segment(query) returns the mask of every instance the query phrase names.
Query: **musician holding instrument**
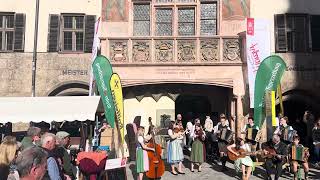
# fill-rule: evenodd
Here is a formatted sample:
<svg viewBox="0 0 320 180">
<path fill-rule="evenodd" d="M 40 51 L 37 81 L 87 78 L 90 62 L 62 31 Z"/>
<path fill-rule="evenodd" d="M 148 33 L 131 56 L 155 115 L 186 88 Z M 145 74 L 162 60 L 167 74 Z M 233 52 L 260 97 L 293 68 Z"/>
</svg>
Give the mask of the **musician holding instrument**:
<svg viewBox="0 0 320 180">
<path fill-rule="evenodd" d="M 194 141 L 192 145 L 191 156 L 190 155 L 191 165 L 191 172 L 194 172 L 194 165 L 197 164 L 198 164 L 198 172 L 201 172 L 201 165 L 204 161 L 205 163 L 205 144 L 204 146 L 205 135 L 204 131 L 203 131 L 201 126 L 198 122 L 195 126 L 195 132 L 193 138 Z"/>
<path fill-rule="evenodd" d="M 184 156 L 182 146 L 182 142 L 183 136 L 181 132 L 180 131 L 180 127 L 176 124 L 174 120 L 172 120 L 170 126 L 168 130 L 168 134 L 170 138 L 169 142 L 168 140 L 167 155 L 167 161 L 171 166 L 171 172 L 173 175 L 184 174 L 185 174 L 182 170 L 182 160 L 183 162 Z M 175 170 L 175 164 L 178 164 L 178 171 Z"/>
<path fill-rule="evenodd" d="M 280 122 L 280 126 L 278 126 L 274 133 L 274 134 L 278 134 L 280 137 L 282 142 L 283 142 L 288 145 L 292 143 L 294 135 L 296 135 L 296 131 L 292 128 L 293 127 L 287 124 L 288 122 L 288 117 L 284 116 L 285 117 L 281 117 Z"/>
<path fill-rule="evenodd" d="M 242 172 L 242 180 L 249 180 L 253 167 L 253 162 L 249 155 L 247 155 L 244 154 L 252 152 L 250 147 L 249 144 L 245 143 L 245 142 L 242 138 L 238 137 L 235 142 L 234 144 L 227 146 L 228 151 L 232 153 L 239 158 L 237 158 L 234 162 L 234 164 L 236 172 Z M 242 157 L 240 155 L 244 155 L 246 156 Z"/>
<path fill-rule="evenodd" d="M 226 166 L 227 156 L 227 146 L 229 142 L 228 142 L 230 139 L 229 135 L 230 137 L 229 131 L 230 132 L 231 130 L 227 122 L 226 117 L 224 114 L 221 114 L 220 117 L 220 121 L 214 128 L 214 133 L 219 137 L 218 140 L 218 145 L 220 156 L 220 160 L 222 164 L 222 166 L 221 171 L 225 171 L 227 170 Z M 226 133 L 224 132 L 228 132 L 229 133 Z M 228 138 L 227 135 L 227 134 L 228 134 Z M 232 137 L 231 138 L 232 140 Z"/>
<path fill-rule="evenodd" d="M 320 118 L 318 118 L 318 119 L 314 126 L 312 130 L 312 136 L 314 148 L 314 155 L 315 165 L 318 169 L 320 166 Z"/>
<path fill-rule="evenodd" d="M 305 176 L 305 180 L 309 179 L 308 178 L 308 174 L 309 170 L 308 161 L 309 153 L 308 148 L 306 148 L 301 144 L 299 144 L 300 140 L 300 137 L 298 136 L 294 136 L 293 138 L 293 142 L 290 148 L 291 156 L 291 161 L 293 169 L 294 176 L 294 180 L 298 180 L 298 175 L 297 177 L 298 170 L 298 166 L 299 164 L 303 166 Z"/>
<path fill-rule="evenodd" d="M 256 139 L 257 134 L 259 130 L 259 127 L 254 124 L 254 122 L 253 117 L 248 117 L 248 124 L 246 124 L 242 130 L 242 132 L 241 133 L 246 135 L 246 143 L 248 143 L 250 145 L 251 151 L 256 151 L 257 143 L 255 139 Z"/>
<path fill-rule="evenodd" d="M 208 159 L 214 160 L 213 159 L 214 152 L 213 143 L 217 141 L 216 137 L 213 132 L 213 122 L 210 117 L 211 116 L 206 116 L 206 118 L 205 122 L 204 127 L 206 138 L 205 147 L 206 145 L 206 152 Z"/>
<path fill-rule="evenodd" d="M 274 134 L 272 138 L 272 140 L 262 144 L 263 153 L 266 159 L 265 163 L 265 167 L 267 175 L 267 179 L 270 180 L 271 180 L 271 174 L 274 164 L 276 169 L 275 180 L 278 180 L 280 177 L 282 173 L 282 167 L 285 162 L 285 159 L 288 153 L 287 145 L 280 140 L 280 136 L 278 134 Z"/>
<path fill-rule="evenodd" d="M 137 131 L 137 139 L 136 158 L 136 169 L 138 176 L 138 180 L 143 180 L 143 178 L 144 172 L 150 171 L 149 170 L 149 161 L 147 153 L 147 151 L 154 151 L 154 148 L 149 148 L 145 143 L 144 136 L 144 132 L 145 130 L 143 126 L 140 126 Z"/>
</svg>

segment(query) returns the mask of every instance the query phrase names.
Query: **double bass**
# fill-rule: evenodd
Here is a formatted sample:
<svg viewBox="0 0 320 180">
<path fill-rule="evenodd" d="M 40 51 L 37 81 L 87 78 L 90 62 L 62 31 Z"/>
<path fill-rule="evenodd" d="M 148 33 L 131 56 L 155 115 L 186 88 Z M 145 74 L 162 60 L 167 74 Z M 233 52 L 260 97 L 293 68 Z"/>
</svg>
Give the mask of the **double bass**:
<svg viewBox="0 0 320 180">
<path fill-rule="evenodd" d="M 149 170 L 150 171 L 146 172 L 146 176 L 151 179 L 156 179 L 161 177 L 164 173 L 165 169 L 165 165 L 162 159 L 161 158 L 162 149 L 160 145 L 155 143 L 154 133 L 155 133 L 153 128 L 152 133 L 152 137 L 148 144 L 147 143 L 147 147 L 152 148 L 156 149 L 155 150 L 154 152 L 152 151 L 147 151 L 149 160 Z"/>
</svg>

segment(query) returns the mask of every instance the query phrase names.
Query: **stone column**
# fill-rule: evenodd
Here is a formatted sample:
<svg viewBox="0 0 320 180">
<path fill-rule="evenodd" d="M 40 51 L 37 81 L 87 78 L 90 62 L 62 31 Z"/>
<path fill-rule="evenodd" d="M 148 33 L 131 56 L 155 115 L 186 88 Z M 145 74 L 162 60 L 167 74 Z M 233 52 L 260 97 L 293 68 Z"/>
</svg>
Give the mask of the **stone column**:
<svg viewBox="0 0 320 180">
<path fill-rule="evenodd" d="M 240 137 L 241 135 L 241 130 L 244 125 L 243 109 L 243 105 L 242 100 L 243 96 L 241 95 L 234 95 L 236 102 L 236 133 L 237 137 Z"/>
<path fill-rule="evenodd" d="M 231 116 L 230 121 L 231 121 L 230 123 L 232 124 L 230 124 L 232 131 L 236 133 L 237 119 L 237 100 L 236 98 L 232 93 L 229 101 L 230 105 L 230 118 Z"/>
</svg>

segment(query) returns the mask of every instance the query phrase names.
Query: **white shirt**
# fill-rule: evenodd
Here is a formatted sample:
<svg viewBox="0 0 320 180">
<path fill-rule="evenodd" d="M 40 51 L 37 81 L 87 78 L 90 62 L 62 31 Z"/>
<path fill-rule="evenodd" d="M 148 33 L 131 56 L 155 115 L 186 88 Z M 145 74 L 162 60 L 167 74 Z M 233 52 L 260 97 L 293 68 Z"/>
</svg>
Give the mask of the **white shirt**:
<svg viewBox="0 0 320 180">
<path fill-rule="evenodd" d="M 247 152 L 251 152 L 251 148 L 250 148 L 249 144 L 246 143 L 243 145 L 239 147 Z"/>
<path fill-rule="evenodd" d="M 218 129 L 219 125 L 221 125 L 221 122 L 219 122 L 213 129 L 214 133 L 218 133 L 216 132 L 220 129 Z M 225 126 L 227 126 L 227 129 L 230 130 L 231 130 L 227 122 L 226 121 Z"/>
<path fill-rule="evenodd" d="M 142 136 L 138 136 L 138 141 L 142 146 L 144 143 L 144 138 Z"/>
<path fill-rule="evenodd" d="M 192 129 L 190 132 L 190 137 L 194 138 L 193 137 L 195 136 L 195 124 L 194 126 L 193 124 Z"/>
<path fill-rule="evenodd" d="M 275 134 L 279 134 L 280 132 L 280 126 L 278 126 L 274 133 Z M 287 126 L 284 127 L 290 126 L 289 127 L 290 132 L 292 130 L 293 130 L 292 126 L 287 125 Z"/>
<path fill-rule="evenodd" d="M 187 127 L 187 130 L 191 131 L 193 127 L 193 126 L 192 122 L 188 121 L 190 122 L 187 122 L 186 129 Z"/>
<path fill-rule="evenodd" d="M 205 121 L 205 126 L 204 124 L 205 131 L 212 132 L 213 128 L 213 121 L 209 118 L 208 117 Z"/>
</svg>

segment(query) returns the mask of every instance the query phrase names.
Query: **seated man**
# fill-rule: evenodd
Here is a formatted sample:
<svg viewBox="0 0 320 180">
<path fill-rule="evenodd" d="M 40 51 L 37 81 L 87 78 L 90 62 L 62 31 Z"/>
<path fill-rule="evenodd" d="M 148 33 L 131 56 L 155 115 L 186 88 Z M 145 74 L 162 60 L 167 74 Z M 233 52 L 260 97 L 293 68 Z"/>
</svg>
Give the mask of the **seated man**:
<svg viewBox="0 0 320 180">
<path fill-rule="evenodd" d="M 287 146 L 285 143 L 281 142 L 279 135 L 275 134 L 274 133 L 272 140 L 262 144 L 262 148 L 266 157 L 265 167 L 267 175 L 267 179 L 270 180 L 271 180 L 271 172 L 274 164 L 276 167 L 276 169 L 275 180 L 278 180 L 280 177 L 282 173 L 282 167 L 284 163 L 284 160 L 288 153 Z"/>
<path fill-rule="evenodd" d="M 302 144 L 299 144 L 300 138 L 299 136 L 294 136 L 292 146 L 290 146 L 291 159 L 293 170 L 294 176 L 294 180 L 298 180 L 297 174 L 298 170 L 298 166 L 299 164 L 303 166 L 305 176 L 305 180 L 309 179 L 308 178 L 309 167 L 308 164 L 309 151 L 308 150 L 301 152 L 305 154 L 305 158 L 303 159 L 298 160 L 299 157 L 293 157 L 294 153 L 295 155 L 297 151 L 296 150 L 297 147 L 301 147 L 304 148 Z M 301 159 L 302 157 L 302 153 L 300 157 Z"/>
</svg>

